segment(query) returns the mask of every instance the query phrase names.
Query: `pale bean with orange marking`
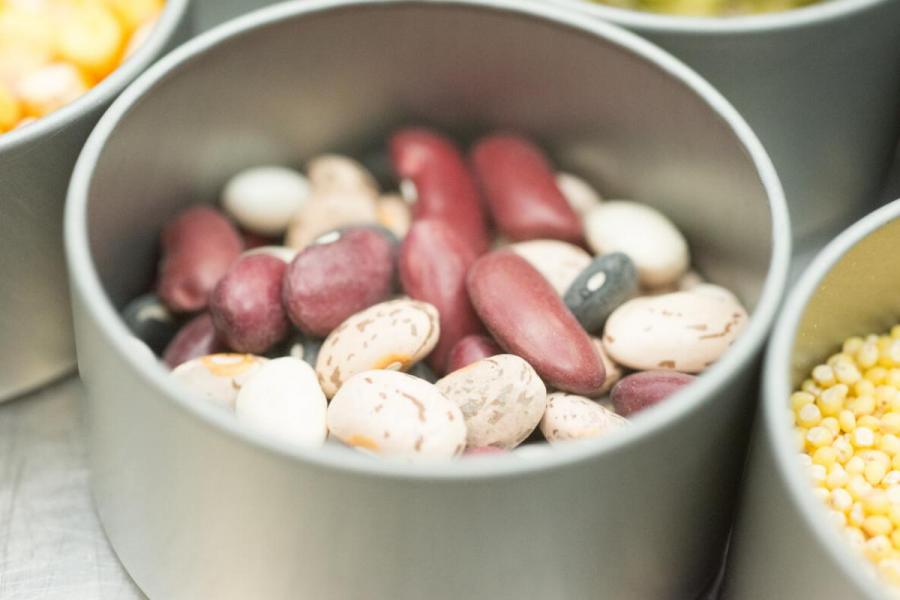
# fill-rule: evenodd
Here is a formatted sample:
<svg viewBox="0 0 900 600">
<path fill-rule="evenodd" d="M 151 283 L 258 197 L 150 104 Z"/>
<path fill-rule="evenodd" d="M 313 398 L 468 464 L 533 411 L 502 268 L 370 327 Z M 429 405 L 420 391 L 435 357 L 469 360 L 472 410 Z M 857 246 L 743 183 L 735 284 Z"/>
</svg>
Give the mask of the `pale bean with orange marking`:
<svg viewBox="0 0 900 600">
<path fill-rule="evenodd" d="M 407 374 L 393 371 L 373 370 L 356 374 L 345 383 L 333 398 L 328 408 L 327 423 L 331 435 L 348 445 L 387 458 L 418 460 L 449 459 L 460 455 L 466 446 L 466 427 L 463 415 L 458 406 L 448 399 L 432 384 Z"/>
<path fill-rule="evenodd" d="M 403 298 L 377 304 L 350 317 L 328 335 L 317 357 L 316 370 L 322 389 L 330 399 L 348 379 L 361 372 L 376 369 L 397 370 L 404 371 L 427 356 L 435 346 L 440 336 L 439 318 L 437 309 L 429 303 Z"/>
<path fill-rule="evenodd" d="M 185 385 L 191 393 L 220 407 L 233 411 L 237 396 L 244 384 L 268 359 L 250 354 L 219 353 L 205 356 L 185 362 L 172 371 L 173 377 Z"/>
<path fill-rule="evenodd" d="M 534 369 L 524 360 L 517 356 L 509 354 L 500 354 L 474 362 L 442 378 L 436 385 L 439 391 L 461 408 L 468 429 L 467 446 L 473 448 L 491 446 L 502 448 L 514 448 L 527 438 L 541 420 L 547 400 L 546 388 Z"/>
</svg>

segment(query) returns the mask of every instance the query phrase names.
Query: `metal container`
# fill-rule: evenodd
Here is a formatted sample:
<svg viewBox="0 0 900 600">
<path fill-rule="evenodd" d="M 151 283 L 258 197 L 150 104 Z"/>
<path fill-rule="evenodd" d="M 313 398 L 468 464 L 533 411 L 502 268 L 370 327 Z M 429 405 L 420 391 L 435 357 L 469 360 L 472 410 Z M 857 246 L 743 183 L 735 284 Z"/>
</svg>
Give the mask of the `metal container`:
<svg viewBox="0 0 900 600">
<path fill-rule="evenodd" d="M 848 336 L 887 331 L 900 320 L 900 263 L 896 259 L 900 238 L 900 199 L 871 214 L 842 233 L 821 252 L 808 267 L 787 300 L 770 341 L 765 365 L 761 414 L 754 436 L 746 491 L 734 537 L 723 597 L 727 599 L 861 598 L 874 599 L 886 596 L 863 559 L 854 553 L 817 498 L 796 454 L 789 417 L 788 398 L 813 367 L 836 351 Z"/>
<path fill-rule="evenodd" d="M 194 20 L 197 31 L 204 31 L 227 20 L 253 10 L 276 3 L 280 0 L 194 0 Z"/>
<path fill-rule="evenodd" d="M 752 407 L 756 359 L 785 285 L 790 245 L 787 212 L 774 170 L 750 129 L 712 88 L 671 56 L 621 29 L 528 0 L 307 0 L 265 8 L 206 33 L 167 56 L 127 90 L 99 123 L 81 155 L 70 187 L 66 235 L 81 372 L 90 396 L 93 489 L 101 518 L 122 562 L 151 598 L 453 599 L 466 598 L 686 598 L 698 596 L 715 574 L 731 517 Z M 689 237 L 700 270 L 743 296 L 754 316 L 730 352 L 686 392 L 636 418 L 625 434 L 528 458 L 512 456 L 413 466 L 375 460 L 335 444 L 316 451 L 294 449 L 260 437 L 224 414 L 189 397 L 159 366 L 138 357 L 116 310 L 151 283 L 160 225 L 188 204 L 215 200 L 223 181 L 241 167 L 269 161 L 299 164 L 323 150 L 362 155 L 399 124 L 424 122 L 466 138 L 496 128 L 519 129 L 543 143 L 559 164 L 589 178 L 610 194 L 641 199 L 666 211 Z"/>
<path fill-rule="evenodd" d="M 728 98 L 756 132 L 773 161 L 786 192 L 795 239 L 808 246 L 817 246 L 874 206 L 900 133 L 900 4 L 895 0 L 828 0 L 799 9 L 752 16 L 721 18 L 690 18 L 625 10 L 581 0 L 554 0 L 566 6 L 625 27 L 662 46 L 694 68 Z"/>
<path fill-rule="evenodd" d="M 0 308 L 0 401 L 9 399 L 71 371 L 75 365 L 70 306 L 62 244 L 63 205 L 70 175 L 82 145 L 96 122 L 116 95 L 153 61 L 189 34 L 189 0 L 168 0 L 153 33 L 138 51 L 98 85 L 76 101 L 28 126 L 0 135 Z"/>
</svg>

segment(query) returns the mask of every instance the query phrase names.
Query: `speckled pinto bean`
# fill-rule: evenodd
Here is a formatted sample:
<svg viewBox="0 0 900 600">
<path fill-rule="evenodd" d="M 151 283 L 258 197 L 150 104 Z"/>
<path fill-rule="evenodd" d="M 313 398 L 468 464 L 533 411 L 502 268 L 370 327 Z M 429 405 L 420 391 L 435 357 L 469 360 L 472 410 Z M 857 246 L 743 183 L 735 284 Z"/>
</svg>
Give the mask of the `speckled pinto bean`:
<svg viewBox="0 0 900 600">
<path fill-rule="evenodd" d="M 416 198 L 413 208 L 413 220 L 432 218 L 446 222 L 455 232 L 466 240 L 467 244 L 477 255 L 487 250 L 490 241 L 488 235 L 484 211 L 478 188 L 462 154 L 453 142 L 436 132 L 422 128 L 408 128 L 397 131 L 389 141 L 391 157 L 394 169 L 399 178 L 410 181 L 414 185 Z"/>
<path fill-rule="evenodd" d="M 627 416 L 659 403 L 695 380 L 696 376 L 670 371 L 645 371 L 626 376 L 613 387 L 611 394 L 611 399 L 616 410 L 620 415 Z"/>
<path fill-rule="evenodd" d="M 494 446 L 504 448 L 514 448 L 528 437 L 541 420 L 547 401 L 546 388 L 534 369 L 520 357 L 509 354 L 502 354 L 483 359 L 451 373 L 436 383 L 438 390 L 446 397 L 459 406 L 466 421 L 468 447 Z"/>
<path fill-rule="evenodd" d="M 490 337 L 474 334 L 476 335 L 469 335 L 459 340 L 452 348 L 448 360 L 447 372 L 453 372 L 477 361 L 502 353 L 504 351 Z"/>
<path fill-rule="evenodd" d="M 588 336 L 545 278 L 525 260 L 510 250 L 499 250 L 481 257 L 469 270 L 467 285 L 475 309 L 500 346 L 527 361 L 547 383 L 562 390 L 583 394 L 592 392 L 601 387 L 605 379 L 604 367 Z"/>
<path fill-rule="evenodd" d="M 466 426 L 460 408 L 440 393 L 434 385 L 404 373 L 383 370 L 362 372 L 349 379 L 333 398 L 328 408 L 327 421 L 330 434 L 350 446 L 388 458 L 411 460 L 448 459 L 459 455 L 464 451 L 466 440 Z"/>
<path fill-rule="evenodd" d="M 561 297 L 566 291 L 576 279 L 591 263 L 591 257 L 586 251 L 579 247 L 562 241 L 542 239 L 516 243 L 509 246 L 509 249 L 521 256 L 540 272 L 551 284 Z"/>
<path fill-rule="evenodd" d="M 207 311 L 194 317 L 184 325 L 166 347 L 163 356 L 163 361 L 169 368 L 174 368 L 185 362 L 202 356 L 224 352 L 229 348 L 217 333 L 211 316 Z"/>
<path fill-rule="evenodd" d="M 437 309 L 433 305 L 407 298 L 402 298 L 377 304 L 350 317 L 330 333 L 323 344 L 317 357 L 316 370 L 321 386 L 327 397 L 332 397 L 349 378 L 360 372 L 375 369 L 398 370 L 405 371 L 429 354 L 435 346 L 440 335 L 440 326 Z"/>
<path fill-rule="evenodd" d="M 238 394 L 244 385 L 268 359 L 248 354 L 221 353 L 204 356 L 185 362 L 172 371 L 172 376 L 184 384 L 195 395 L 215 405 L 233 411 Z"/>
<path fill-rule="evenodd" d="M 552 443 L 595 438 L 606 435 L 627 425 L 627 420 L 596 402 L 580 396 L 558 392 L 548 395 L 546 410 L 540 423 L 540 429 L 546 439 Z"/>
<path fill-rule="evenodd" d="M 239 256 L 243 249 L 243 242 L 237 230 L 222 214 L 210 207 L 200 206 L 188 209 L 180 214 L 165 226 L 161 235 L 161 258 L 157 291 L 160 297 L 171 310 L 178 312 L 192 312 L 201 310 L 207 306 L 209 294 L 234 260 Z"/>
<path fill-rule="evenodd" d="M 523 137 L 511 134 L 494 134 L 481 139 L 471 150 L 471 160 L 477 179 L 494 219 L 501 232 L 511 239 L 516 241 L 540 238 L 551 238 L 580 244 L 583 239 L 581 221 L 558 187 L 555 174 L 541 149 Z"/>
<path fill-rule="evenodd" d="M 340 233 L 333 242 L 313 244 L 302 251 L 288 267 L 285 277 L 283 301 L 291 320 L 303 331 L 314 336 L 325 336 L 352 315 L 386 299 L 392 292 L 395 275 L 395 252 L 393 246 L 385 236 L 370 228 L 355 228 Z"/>
<path fill-rule="evenodd" d="M 232 265 L 216 286 L 210 298 L 210 312 L 217 330 L 233 351 L 262 354 L 286 336 L 289 329 L 289 323 L 282 302 L 284 276 L 287 266 L 283 260 L 271 255 L 257 254 L 240 258 Z"/>
<path fill-rule="evenodd" d="M 441 335 L 437 345 L 429 357 L 429 363 L 439 373 L 445 373 L 450 352 L 457 342 L 465 336 L 482 332 L 483 327 L 470 301 L 466 287 L 466 275 L 470 266 L 477 259 L 474 251 L 444 222 L 430 219 L 416 221 L 407 235 L 401 247 L 399 265 L 401 285 L 410 297 L 430 303 L 436 307 L 440 316 Z"/>
</svg>

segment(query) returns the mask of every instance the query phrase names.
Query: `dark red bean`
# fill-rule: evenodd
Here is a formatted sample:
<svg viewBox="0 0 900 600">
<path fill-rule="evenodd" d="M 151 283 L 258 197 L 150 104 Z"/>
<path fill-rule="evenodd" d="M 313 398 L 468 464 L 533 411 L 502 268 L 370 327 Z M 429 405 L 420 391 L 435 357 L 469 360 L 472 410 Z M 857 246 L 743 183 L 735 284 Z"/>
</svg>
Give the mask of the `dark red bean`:
<svg viewBox="0 0 900 600">
<path fill-rule="evenodd" d="M 172 369 L 189 360 L 211 354 L 228 351 L 227 345 L 217 334 L 211 315 L 205 312 L 194 317 L 181 328 L 166 348 L 163 354 L 163 362 Z"/>
<path fill-rule="evenodd" d="M 247 250 L 267 246 L 280 246 L 281 242 L 279 238 L 265 236 L 252 232 L 242 230 L 241 233 L 245 249 Z"/>
<path fill-rule="evenodd" d="M 476 259 L 476 254 L 448 224 L 439 220 L 427 219 L 414 222 L 401 246 L 399 266 L 401 283 L 404 290 L 410 297 L 430 303 L 437 308 L 440 318 L 440 337 L 437 345 L 428 358 L 428 362 L 438 374 L 446 374 L 449 354 L 458 341 L 465 336 L 484 331 L 479 319 L 469 299 L 466 287 L 466 273 Z"/>
<path fill-rule="evenodd" d="M 486 446 L 484 447 L 475 447 L 466 449 L 463 454 L 464 457 L 474 457 L 505 454 L 509 452 L 507 449 L 490 446 Z"/>
<path fill-rule="evenodd" d="M 571 207 L 557 186 L 554 172 L 541 149 L 525 138 L 510 134 L 494 134 L 480 140 L 471 150 L 471 159 L 475 175 L 489 209 L 500 231 L 509 238 L 516 241 L 543 238 L 557 239 L 577 244 L 582 243 L 583 236 L 581 220 Z"/>
<path fill-rule="evenodd" d="M 453 372 L 479 360 L 503 353 L 503 350 L 490 338 L 486 336 L 476 334 L 467 336 L 459 340 L 451 349 L 448 361 L 447 372 Z"/>
<path fill-rule="evenodd" d="M 389 141 L 392 164 L 398 177 L 412 181 L 417 189 L 417 200 L 413 207 L 413 219 L 436 219 L 446 222 L 479 255 L 487 250 L 490 244 L 484 210 L 478 188 L 461 152 L 453 142 L 436 132 L 422 128 L 407 128 L 396 132 Z"/>
<path fill-rule="evenodd" d="M 235 261 L 216 286 L 210 298 L 210 312 L 217 330 L 222 338 L 233 351 L 261 355 L 287 335 L 290 325 L 282 303 L 284 275 L 287 266 L 283 260 L 267 254 L 256 254 L 242 257 Z"/>
<path fill-rule="evenodd" d="M 617 413 L 627 416 L 659 403 L 695 380 L 695 376 L 672 371 L 644 371 L 627 376 L 617 383 L 611 391 L 611 398 Z"/>
<path fill-rule="evenodd" d="M 395 275 L 395 252 L 393 244 L 381 233 L 370 228 L 361 227 L 342 231 L 337 241 L 311 245 L 297 255 L 286 271 L 283 301 L 291 320 L 304 332 L 314 336 L 324 337 L 350 316 L 388 298 L 392 292 Z"/>
<path fill-rule="evenodd" d="M 161 257 L 157 293 L 166 305 L 175 312 L 192 312 L 204 309 L 208 303 L 208 296 L 231 264 L 243 251 L 243 243 L 237 229 L 220 213 L 211 207 L 197 206 L 182 212 L 165 226 L 161 235 Z"/>
<path fill-rule="evenodd" d="M 605 369 L 588 336 L 545 278 L 525 260 L 510 250 L 498 250 L 480 257 L 469 270 L 467 284 L 470 297 L 479 316 L 502 348 L 525 359 L 546 382 L 562 390 L 580 394 L 590 394 L 602 385 L 605 379 Z"/>
</svg>

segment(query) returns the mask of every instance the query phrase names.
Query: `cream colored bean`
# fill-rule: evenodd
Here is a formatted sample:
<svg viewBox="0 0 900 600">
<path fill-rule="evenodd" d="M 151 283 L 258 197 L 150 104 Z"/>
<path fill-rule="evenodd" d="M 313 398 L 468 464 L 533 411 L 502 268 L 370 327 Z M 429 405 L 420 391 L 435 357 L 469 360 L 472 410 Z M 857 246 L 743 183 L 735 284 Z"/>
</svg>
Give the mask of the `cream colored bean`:
<svg viewBox="0 0 900 600">
<path fill-rule="evenodd" d="M 613 386 L 623 377 L 624 373 L 623 367 L 610 358 L 609 354 L 606 350 L 603 345 L 602 339 L 598 337 L 591 337 L 591 341 L 605 368 L 606 377 L 602 386 L 595 392 L 588 396 L 594 399 L 609 393 Z"/>
<path fill-rule="evenodd" d="M 558 240 L 542 239 L 516 243 L 509 246 L 514 252 L 526 260 L 548 280 L 559 295 L 563 295 L 575 279 L 591 262 L 591 256 L 582 249 L 572 244 Z"/>
<path fill-rule="evenodd" d="M 361 195 L 374 200 L 379 195 L 379 188 L 375 179 L 362 164 L 351 158 L 336 154 L 326 154 L 315 157 L 307 164 L 307 176 L 314 193 L 318 195 L 344 194 Z"/>
<path fill-rule="evenodd" d="M 544 384 L 531 366 L 517 355 L 500 354 L 474 362 L 444 377 L 436 383 L 438 390 L 460 408 L 465 419 L 468 432 L 467 445 L 471 448 L 490 446 L 505 448 L 514 448 L 527 438 L 538 424 L 544 411 L 547 396 Z"/>
<path fill-rule="evenodd" d="M 612 359 L 627 367 L 643 370 L 673 370 L 688 373 L 699 373 L 712 364 L 728 349 L 743 328 L 747 320 L 747 313 L 741 305 L 722 296 L 689 292 L 677 292 L 658 296 L 634 299 L 620 306 L 607 320 L 602 343 Z"/>
<path fill-rule="evenodd" d="M 250 354 L 235 354 L 223 353 L 205 356 L 185 362 L 172 371 L 172 376 L 187 386 L 192 393 L 215 405 L 233 411 L 238 393 L 247 381 L 268 359 Z"/>
<path fill-rule="evenodd" d="M 556 183 L 563 195 L 574 210 L 580 215 L 584 215 L 595 206 L 601 203 L 602 199 L 601 195 L 588 183 L 582 178 L 572 174 L 564 172 L 558 172 L 556 176 Z"/>
<path fill-rule="evenodd" d="M 285 245 L 297 251 L 302 250 L 324 234 L 333 230 L 352 225 L 367 225 L 377 223 L 377 218 L 374 199 L 368 195 L 356 192 L 330 192 L 324 193 L 314 192 L 314 194 L 295 215 L 288 228 Z"/>
<path fill-rule="evenodd" d="M 540 424 L 541 431 L 547 440 L 552 443 L 595 438 L 607 435 L 627 425 L 627 420 L 596 402 L 580 396 L 559 392 L 549 394 L 546 409 Z"/>
<path fill-rule="evenodd" d="M 359 373 L 347 380 L 332 400 L 328 408 L 327 421 L 331 435 L 348 445 L 387 458 L 414 460 L 449 459 L 460 455 L 464 451 L 466 440 L 466 426 L 460 408 L 440 393 L 434 385 L 410 375 L 393 371 L 376 370 Z"/>
<path fill-rule="evenodd" d="M 350 317 L 328 335 L 317 357 L 316 370 L 322 388 L 328 398 L 332 397 L 349 378 L 360 372 L 377 369 L 397 370 L 404 371 L 428 355 L 437 343 L 440 333 L 438 313 L 433 304 L 402 298 L 377 304 Z"/>
<path fill-rule="evenodd" d="M 400 196 L 396 194 L 388 194 L 380 197 L 375 206 L 376 216 L 379 223 L 393 233 L 398 239 L 402 240 L 406 235 L 411 225 L 412 218 L 409 204 Z"/>
<path fill-rule="evenodd" d="M 688 247 L 684 236 L 666 216 L 651 207 L 632 201 L 609 201 L 598 205 L 589 211 L 585 217 L 585 236 L 592 249 L 600 255 L 618 251 L 627 254 L 632 260 L 637 268 L 641 284 L 648 288 L 660 288 L 676 282 L 687 269 L 690 263 Z"/>
<path fill-rule="evenodd" d="M 238 419 L 266 435 L 290 444 L 309 447 L 317 447 L 322 445 L 327 435 L 326 420 L 327 401 L 320 387 L 314 369 L 301 359 L 290 357 L 283 357 L 269 361 L 258 368 L 238 392 L 235 405 L 235 413 Z"/>
<path fill-rule="evenodd" d="M 306 202 L 310 193 L 309 185 L 305 177 L 293 169 L 274 165 L 248 168 L 234 175 L 226 184 L 222 193 L 222 207 L 231 217 L 246 230 L 265 236 L 274 236 L 283 234 L 294 216 Z"/>
</svg>

